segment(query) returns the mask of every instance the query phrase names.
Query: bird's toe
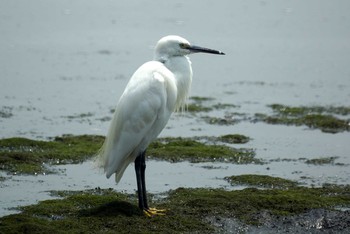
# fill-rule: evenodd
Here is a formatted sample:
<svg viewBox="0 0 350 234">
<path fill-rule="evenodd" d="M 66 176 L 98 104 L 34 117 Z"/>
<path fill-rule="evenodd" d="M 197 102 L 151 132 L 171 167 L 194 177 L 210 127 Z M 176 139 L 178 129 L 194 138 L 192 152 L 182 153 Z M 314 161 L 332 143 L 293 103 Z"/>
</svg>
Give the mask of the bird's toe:
<svg viewBox="0 0 350 234">
<path fill-rule="evenodd" d="M 164 216 L 167 210 L 165 209 L 147 208 L 149 209 L 145 209 L 143 210 L 144 214 L 148 217 L 159 216 Z"/>
</svg>

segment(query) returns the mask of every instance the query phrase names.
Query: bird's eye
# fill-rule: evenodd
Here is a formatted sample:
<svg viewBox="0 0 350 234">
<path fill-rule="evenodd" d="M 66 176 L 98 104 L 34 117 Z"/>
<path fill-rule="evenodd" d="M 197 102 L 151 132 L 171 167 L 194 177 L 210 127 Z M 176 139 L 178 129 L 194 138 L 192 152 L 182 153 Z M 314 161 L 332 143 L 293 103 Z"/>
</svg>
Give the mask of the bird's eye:
<svg viewBox="0 0 350 234">
<path fill-rule="evenodd" d="M 181 43 L 179 44 L 180 48 L 185 49 L 187 48 L 187 45 L 185 43 Z"/>
</svg>

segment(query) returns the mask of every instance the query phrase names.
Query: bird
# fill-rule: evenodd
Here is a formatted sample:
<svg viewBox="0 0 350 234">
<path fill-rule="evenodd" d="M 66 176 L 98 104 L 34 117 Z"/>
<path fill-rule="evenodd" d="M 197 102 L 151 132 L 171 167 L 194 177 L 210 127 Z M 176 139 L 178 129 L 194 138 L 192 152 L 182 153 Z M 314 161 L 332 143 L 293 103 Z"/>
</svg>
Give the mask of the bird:
<svg viewBox="0 0 350 234">
<path fill-rule="evenodd" d="M 138 68 L 130 79 L 116 106 L 105 141 L 98 154 L 98 166 L 102 167 L 108 179 L 114 174 L 116 183 L 120 181 L 126 168 L 134 161 L 137 185 L 138 201 L 138 206 L 147 216 L 162 215 L 167 211 L 148 207 L 145 178 L 146 160 L 146 150 L 150 143 L 156 139 L 166 125 L 172 113 L 176 111 L 184 110 L 191 86 L 193 76 L 191 62 L 188 55 L 195 53 L 205 53 L 221 55 L 226 54 L 220 51 L 193 45 L 187 40 L 179 36 L 173 35 L 169 35 L 160 39 L 157 43 L 155 47 L 154 59 L 145 63 Z"/>
</svg>

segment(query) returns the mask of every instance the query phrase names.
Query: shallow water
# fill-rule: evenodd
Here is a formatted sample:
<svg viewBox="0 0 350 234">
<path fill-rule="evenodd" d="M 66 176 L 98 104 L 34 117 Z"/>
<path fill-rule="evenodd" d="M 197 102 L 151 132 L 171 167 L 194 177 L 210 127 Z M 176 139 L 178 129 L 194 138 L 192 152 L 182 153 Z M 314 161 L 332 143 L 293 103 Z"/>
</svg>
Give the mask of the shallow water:
<svg viewBox="0 0 350 234">
<path fill-rule="evenodd" d="M 168 34 L 177 34 L 185 37 L 193 43 L 224 51 L 226 56 L 196 55 L 191 56 L 194 73 L 191 95 L 215 97 L 214 103 L 231 103 L 240 107 L 200 114 L 195 117 L 189 114 L 173 116 L 161 136 L 216 136 L 232 133 L 241 133 L 253 139 L 244 146 L 256 149 L 256 157 L 266 160 L 295 159 L 291 162 L 275 162 L 264 165 L 246 165 L 214 164 L 218 169 L 205 169 L 201 164 L 154 162 L 148 162 L 148 191 L 156 193 L 179 187 L 227 187 L 224 176 L 248 173 L 265 174 L 298 180 L 308 185 L 330 183 L 346 184 L 349 179 L 350 151 L 349 132 L 329 134 L 303 127 L 269 125 L 244 121 L 232 126 L 216 126 L 207 124 L 198 117 L 205 115 L 222 117 L 229 112 L 252 114 L 260 112 L 266 113 L 270 111 L 265 105 L 276 103 L 291 105 L 326 105 L 348 106 L 350 98 L 350 44 L 348 39 L 350 35 L 350 3 L 344 0 L 335 2 L 325 1 L 222 1 L 218 4 L 177 1 L 166 3 L 159 1 L 116 2 L 112 1 L 55 1 L 37 0 L 29 2 L 22 0 L 0 2 L 0 112 L 0 137 L 4 138 L 17 136 L 42 139 L 63 134 L 96 134 L 105 135 L 109 124 L 104 118 L 109 117 L 131 74 L 138 66 L 152 57 L 154 43 L 161 37 Z M 135 190 L 133 169 L 129 167 L 122 181 L 118 186 L 91 168 L 88 162 L 77 165 L 58 166 L 60 174 L 31 176 L 3 175 L 8 179 L 0 182 L 0 216 L 11 212 L 7 208 L 32 203 L 49 198 L 48 190 L 112 187 L 130 192 Z M 337 163 L 344 163 L 344 166 L 327 165 L 317 166 L 308 165 L 297 159 L 325 157 L 338 156 Z"/>
</svg>

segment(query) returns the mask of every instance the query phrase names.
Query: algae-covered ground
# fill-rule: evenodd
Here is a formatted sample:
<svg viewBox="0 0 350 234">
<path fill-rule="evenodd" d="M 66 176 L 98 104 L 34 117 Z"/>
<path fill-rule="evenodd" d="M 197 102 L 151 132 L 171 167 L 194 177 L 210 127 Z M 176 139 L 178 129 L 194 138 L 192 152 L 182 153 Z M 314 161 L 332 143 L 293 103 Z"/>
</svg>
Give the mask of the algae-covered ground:
<svg viewBox="0 0 350 234">
<path fill-rule="evenodd" d="M 49 141 L 34 140 L 23 138 L 0 139 L 0 169 L 8 172 L 20 174 L 51 173 L 49 165 L 77 163 L 96 156 L 103 143 L 104 137 L 91 135 L 74 136 L 70 135 L 65 135 L 61 137 L 56 137 Z M 215 138 L 215 137 L 208 138 L 213 144 L 205 144 L 196 139 L 184 138 L 161 138 L 151 144 L 147 151 L 150 158 L 177 162 L 186 160 L 192 162 L 204 162 L 215 161 L 228 162 L 240 164 L 257 163 L 263 163 L 260 159 L 255 158 L 255 154 L 253 149 L 241 148 L 236 148 L 222 144 L 218 144 L 218 142 L 225 142 L 238 143 L 247 142 L 249 138 L 245 136 L 237 134 L 231 134 Z"/>
<path fill-rule="evenodd" d="M 166 216 L 147 217 L 137 208 L 137 196 L 133 194 L 121 193 L 111 189 L 93 189 L 78 191 L 51 191 L 52 195 L 62 197 L 58 199 L 41 201 L 37 204 L 18 208 L 22 212 L 0 218 L 0 233 L 142 233 L 154 232 L 161 233 L 186 232 L 205 233 L 228 232 L 239 233 L 259 231 L 307 231 L 328 230 L 344 233 L 350 230 L 349 210 L 350 206 L 350 186 L 326 185 L 320 188 L 312 188 L 302 187 L 298 182 L 265 175 L 244 174 L 225 178 L 231 186 L 244 185 L 244 189 L 240 190 L 201 188 L 180 188 L 161 194 L 149 194 L 151 206 L 166 209 Z M 23 138 L 0 139 L 0 152 L 2 169 L 10 173 L 38 173 L 50 170 L 42 164 L 75 163 L 93 157 L 101 146 L 104 138 L 99 136 L 75 136 L 68 135 L 45 141 L 31 140 Z M 151 144 L 148 151 L 151 158 L 160 160 L 200 162 L 217 161 L 237 164 L 246 163 L 260 164 L 264 162 L 255 158 L 254 150 L 243 148 L 235 149 L 232 144 L 243 144 L 249 141 L 249 137 L 238 134 L 230 134 L 217 137 L 169 138 L 162 138 Z M 309 164 L 333 163 L 336 158 L 316 158 L 304 161 Z"/>
<path fill-rule="evenodd" d="M 50 141 L 42 141 L 23 138 L 16 138 L 0 139 L 0 161 L 1 169 L 12 173 L 21 174 L 46 173 L 50 172 L 48 167 L 46 165 L 64 164 L 81 162 L 89 158 L 95 154 L 101 146 L 104 138 L 100 136 L 76 136 L 67 135 L 60 137 L 56 137 Z"/>
<path fill-rule="evenodd" d="M 263 176 L 264 184 L 274 184 L 277 179 L 280 187 L 289 189 L 267 189 L 247 188 L 242 190 L 230 191 L 219 189 L 203 189 L 180 188 L 168 192 L 166 198 L 151 200 L 151 206 L 166 209 L 166 214 L 162 216 L 146 217 L 137 207 L 136 196 L 116 192 L 111 189 L 104 190 L 97 188 L 92 190 L 78 191 L 54 191 L 55 195 L 60 195 L 61 199 L 48 200 L 32 205 L 21 208 L 22 212 L 0 218 L 0 233 L 149 233 L 153 232 L 160 233 L 215 233 L 219 232 L 228 233 L 241 233 L 247 231 L 268 229 L 273 232 L 278 231 L 302 231 L 329 230 L 339 233 L 345 233 L 350 230 L 350 218 L 349 214 L 350 200 L 350 186 L 325 186 L 321 188 L 309 188 L 297 186 L 293 181 L 283 180 L 276 178 Z M 300 219 L 307 214 L 314 214 L 308 219 Z"/>
<path fill-rule="evenodd" d="M 151 157 L 164 160 L 169 160 L 174 162 L 178 161 L 185 160 L 192 162 L 212 162 L 217 161 L 230 162 L 238 164 L 257 163 L 262 163 L 262 161 L 258 159 L 254 158 L 255 155 L 253 150 L 244 148 L 237 149 L 223 145 L 210 145 L 199 142 L 195 140 L 189 139 L 176 138 L 163 142 L 161 140 L 154 142 L 149 146 L 148 152 Z M 234 136 L 224 135 L 226 136 L 219 137 L 218 140 L 229 141 L 229 139 L 234 140 Z"/>
<path fill-rule="evenodd" d="M 256 120 L 265 122 L 271 124 L 279 124 L 294 125 L 298 126 L 303 125 L 307 126 L 310 128 L 320 129 L 324 132 L 335 133 L 350 130 L 350 119 L 346 118 L 350 113 L 350 108 L 342 106 L 330 106 L 326 107 L 322 106 L 289 106 L 278 104 L 273 104 L 268 106 L 273 110 L 273 115 L 268 115 L 259 113 L 255 114 Z"/>
<path fill-rule="evenodd" d="M 240 121 L 248 121 L 257 122 L 261 121 L 270 124 L 279 124 L 301 126 L 306 126 L 312 129 L 319 129 L 324 132 L 329 133 L 336 133 L 350 130 L 350 107 L 346 106 L 290 106 L 279 104 L 271 104 L 267 106 L 272 110 L 272 114 L 260 113 L 255 113 L 254 116 L 250 116 L 245 113 L 233 112 L 226 112 L 224 117 L 211 116 L 205 115 L 199 117 L 208 124 L 225 125 L 231 125 L 236 124 Z M 235 108 L 239 108 L 239 106 L 228 104 L 217 103 L 213 104 L 214 98 L 204 97 L 193 97 L 192 102 L 189 106 L 188 111 L 195 113 L 202 112 L 206 113 L 213 110 L 219 109 L 224 110 L 228 108 L 232 109 Z"/>
</svg>

